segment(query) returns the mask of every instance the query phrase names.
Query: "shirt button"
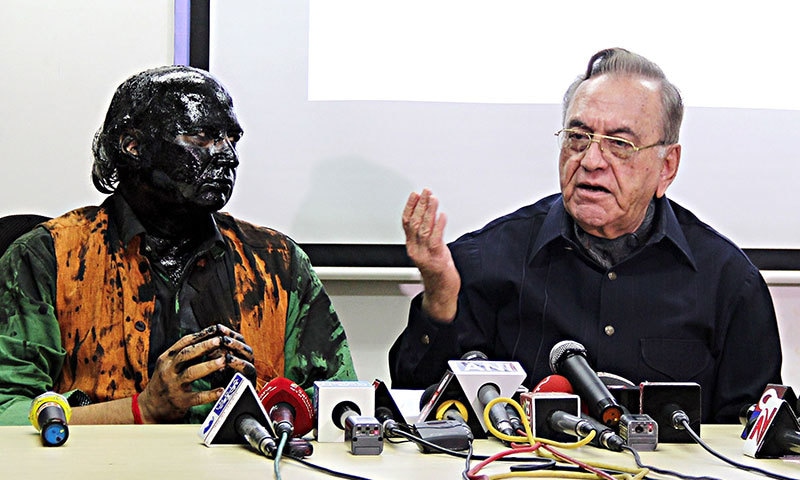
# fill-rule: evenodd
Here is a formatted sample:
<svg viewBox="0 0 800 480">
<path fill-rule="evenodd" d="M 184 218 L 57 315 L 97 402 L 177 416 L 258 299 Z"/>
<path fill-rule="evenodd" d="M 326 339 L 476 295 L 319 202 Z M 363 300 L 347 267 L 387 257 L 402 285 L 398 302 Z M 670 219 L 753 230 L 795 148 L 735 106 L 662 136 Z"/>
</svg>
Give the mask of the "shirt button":
<svg viewBox="0 0 800 480">
<path fill-rule="evenodd" d="M 426 334 L 421 337 L 421 343 L 424 345 L 429 345 L 430 343 L 430 339 L 429 335 Z"/>
<path fill-rule="evenodd" d="M 612 271 L 613 272 L 609 272 L 607 275 L 610 281 L 611 279 L 612 281 L 617 279 L 617 275 L 616 273 Z"/>
<path fill-rule="evenodd" d="M 140 321 L 136 321 L 134 325 L 135 329 L 140 332 L 144 332 L 146 329 L 146 325 L 143 321 L 139 320 Z"/>
<path fill-rule="evenodd" d="M 607 336 L 613 336 L 615 332 L 615 328 L 613 326 L 609 325 L 608 325 L 604 327 L 604 331 Z"/>
</svg>

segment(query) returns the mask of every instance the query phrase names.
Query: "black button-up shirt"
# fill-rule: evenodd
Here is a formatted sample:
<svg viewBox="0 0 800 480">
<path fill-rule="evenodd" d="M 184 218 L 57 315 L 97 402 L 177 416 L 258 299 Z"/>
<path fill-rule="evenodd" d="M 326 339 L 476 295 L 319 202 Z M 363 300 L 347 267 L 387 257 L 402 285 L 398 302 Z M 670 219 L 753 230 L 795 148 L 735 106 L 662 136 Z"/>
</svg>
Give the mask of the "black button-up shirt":
<svg viewBox="0 0 800 480">
<path fill-rule="evenodd" d="M 770 293 L 759 271 L 738 247 L 683 208 L 665 198 L 657 199 L 654 232 L 644 245 L 627 258 L 606 270 L 588 257 L 574 239 L 571 219 L 564 208 L 561 195 L 553 195 L 492 222 L 482 229 L 465 235 L 449 245 L 462 280 L 456 319 L 449 326 L 430 319 L 420 310 L 421 295 L 413 300 L 408 325 L 390 351 L 390 366 L 394 388 L 424 388 L 440 380 L 448 362 L 471 350 L 481 350 L 492 360 L 519 360 L 528 375 L 524 386 L 531 388 L 551 372 L 549 362 L 550 349 L 560 340 L 574 340 L 586 346 L 589 363 L 596 371 L 614 373 L 636 382 L 698 382 L 702 389 L 702 416 L 704 422 L 737 422 L 740 407 L 756 402 L 767 383 L 780 383 L 781 353 L 776 319 Z"/>
</svg>

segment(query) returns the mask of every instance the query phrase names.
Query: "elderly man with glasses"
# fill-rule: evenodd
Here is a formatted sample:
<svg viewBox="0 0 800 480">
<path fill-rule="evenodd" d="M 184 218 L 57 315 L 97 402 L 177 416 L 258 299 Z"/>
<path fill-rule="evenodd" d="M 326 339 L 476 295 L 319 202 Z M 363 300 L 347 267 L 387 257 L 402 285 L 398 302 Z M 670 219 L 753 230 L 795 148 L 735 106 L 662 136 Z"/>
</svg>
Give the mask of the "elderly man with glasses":
<svg viewBox="0 0 800 480">
<path fill-rule="evenodd" d="M 737 423 L 741 407 L 756 402 L 767 383 L 780 383 L 781 353 L 776 318 L 770 294 L 760 273 L 739 248 L 664 194 L 678 172 L 681 154 L 678 136 L 684 110 L 681 95 L 656 64 L 627 50 L 616 48 L 599 51 L 590 59 L 587 70 L 568 88 L 563 101 L 563 129 L 556 133 L 560 144 L 559 171 L 561 191 L 498 219 L 448 245 L 442 241 L 446 215 L 437 213 L 438 202 L 429 190 L 410 194 L 402 218 L 408 254 L 420 270 L 425 290 L 412 301 L 408 325 L 388 354 L 394 388 L 425 388 L 439 380 L 449 361 L 471 350 L 483 351 L 491 360 L 518 360 L 527 372 L 526 386 L 530 388 L 551 373 L 548 356 L 556 342 L 571 339 L 585 345 L 591 367 L 638 382 L 697 382 L 702 388 L 702 422 Z"/>
</svg>

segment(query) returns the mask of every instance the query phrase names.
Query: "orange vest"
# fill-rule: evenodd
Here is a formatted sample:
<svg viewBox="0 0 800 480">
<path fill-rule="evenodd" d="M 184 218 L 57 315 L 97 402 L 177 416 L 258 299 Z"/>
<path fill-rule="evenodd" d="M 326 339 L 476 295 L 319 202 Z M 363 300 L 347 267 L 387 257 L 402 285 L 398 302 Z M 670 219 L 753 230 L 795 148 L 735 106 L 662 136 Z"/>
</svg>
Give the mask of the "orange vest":
<svg viewBox="0 0 800 480">
<path fill-rule="evenodd" d="M 56 391 L 82 390 L 96 402 L 128 397 L 143 390 L 148 382 L 149 327 L 155 304 L 155 288 L 151 286 L 151 270 L 149 262 L 140 252 L 140 236 L 136 237 L 126 246 L 117 240 L 113 246 L 107 240 L 109 219 L 104 207 L 86 207 L 49 221 L 46 225 L 54 241 L 57 266 L 57 276 L 55 312 L 60 326 L 62 342 L 66 355 L 62 372 L 55 385 Z M 231 328 L 241 333 L 254 351 L 258 390 L 271 379 L 283 375 L 285 325 L 288 306 L 288 293 L 283 283 L 288 276 L 274 274 L 276 263 L 286 271 L 290 262 L 290 251 L 285 238 L 271 230 L 247 224 L 224 214 L 216 214 L 215 219 L 234 256 L 234 298 L 239 310 L 238 318 L 230 319 Z M 253 238 L 261 241 L 250 243 L 242 239 Z"/>
</svg>

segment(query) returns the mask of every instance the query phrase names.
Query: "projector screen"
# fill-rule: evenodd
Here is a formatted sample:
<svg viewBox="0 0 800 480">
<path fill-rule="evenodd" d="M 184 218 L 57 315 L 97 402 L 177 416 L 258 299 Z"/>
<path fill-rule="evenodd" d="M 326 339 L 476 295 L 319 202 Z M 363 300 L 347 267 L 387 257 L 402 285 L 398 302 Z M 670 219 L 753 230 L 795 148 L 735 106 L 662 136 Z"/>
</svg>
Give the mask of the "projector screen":
<svg viewBox="0 0 800 480">
<path fill-rule="evenodd" d="M 795 185 L 800 179 L 800 96 L 794 25 L 800 9 L 794 2 L 759 2 L 756 8 L 718 9 L 696 2 L 674 2 L 669 6 L 633 1 L 615 2 L 613 8 L 598 8 L 591 1 L 573 0 L 569 5 L 521 0 L 331 0 L 283 1 L 242 0 L 234 2 L 211 2 L 209 33 L 209 69 L 229 88 L 245 132 L 239 148 L 241 162 L 236 189 L 227 210 L 244 219 L 277 228 L 303 243 L 403 244 L 400 215 L 409 192 L 428 187 L 435 192 L 448 216 L 447 241 L 559 189 L 555 133 L 561 126 L 561 98 L 569 83 L 584 70 L 590 55 L 603 48 L 617 45 L 644 55 L 659 64 L 683 93 L 687 109 L 681 135 L 683 154 L 678 177 L 667 194 L 745 249 L 799 249 L 800 225 Z"/>
</svg>

